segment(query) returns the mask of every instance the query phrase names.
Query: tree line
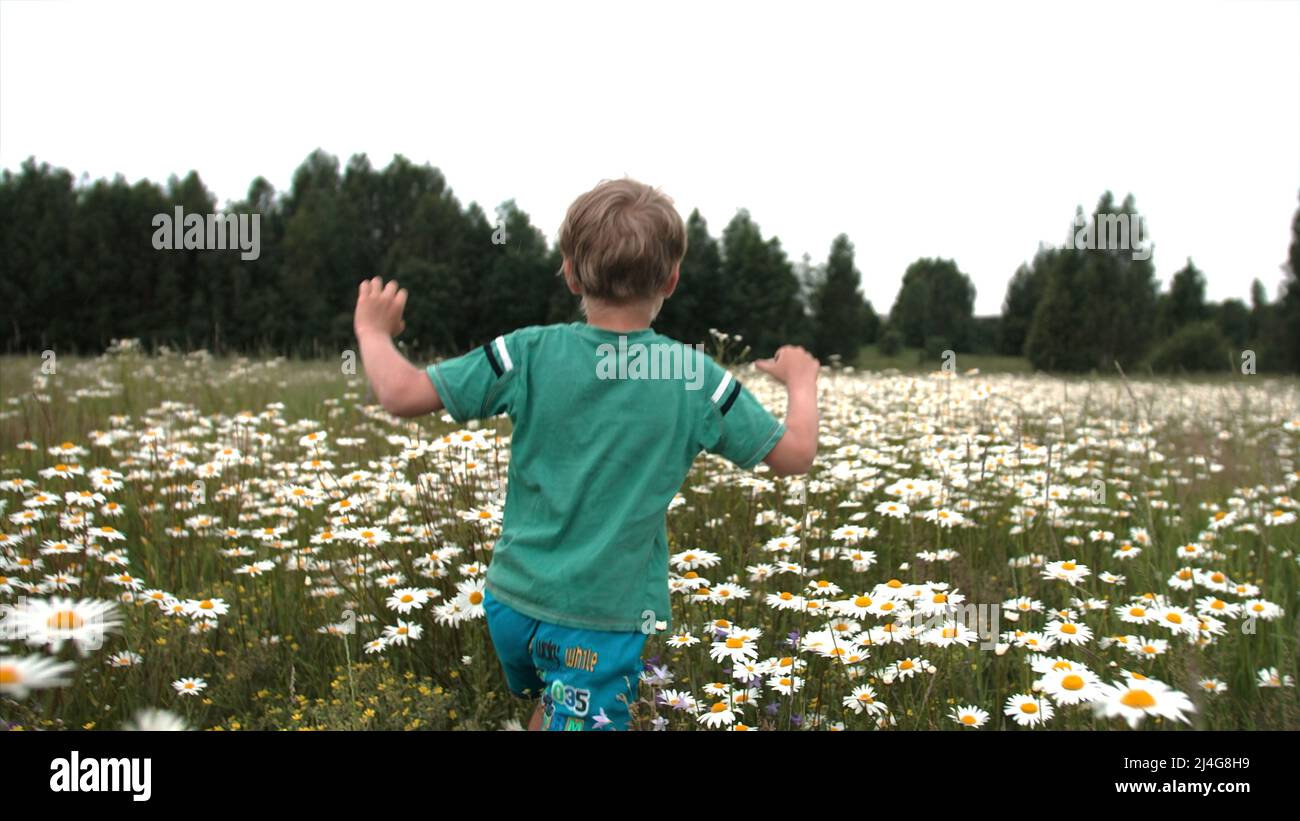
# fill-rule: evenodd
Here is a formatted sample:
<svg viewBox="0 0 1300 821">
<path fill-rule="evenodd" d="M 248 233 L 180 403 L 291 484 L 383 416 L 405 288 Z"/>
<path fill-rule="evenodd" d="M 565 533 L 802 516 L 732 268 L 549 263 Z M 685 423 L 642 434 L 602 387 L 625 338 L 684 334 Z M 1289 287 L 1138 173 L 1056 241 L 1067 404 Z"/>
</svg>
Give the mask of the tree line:
<svg viewBox="0 0 1300 821">
<path fill-rule="evenodd" d="M 259 176 L 242 199 L 222 209 L 195 171 L 162 184 L 121 178 L 78 183 L 68 171 L 31 160 L 0 178 L 0 351 L 99 352 L 115 338 L 138 337 L 147 344 L 236 353 L 332 356 L 352 346 L 351 311 L 360 279 L 377 275 L 398 280 L 410 291 L 404 339 L 413 352 L 431 356 L 459 353 L 516 327 L 580 319 L 577 303 L 558 277 L 560 253 L 511 199 L 490 216 L 476 203 L 461 205 L 440 170 L 399 157 L 377 170 L 363 153 L 346 162 L 317 149 L 300 165 L 284 193 Z M 881 316 L 863 296 L 852 243 L 844 233 L 834 239 L 825 262 L 791 261 L 777 236 L 766 237 L 747 210 L 741 209 L 715 237 L 697 209 L 687 217 L 688 246 L 679 287 L 654 324 L 658 331 L 687 343 L 707 340 L 713 327 L 737 335 L 760 357 L 787 342 L 801 343 L 821 359 L 854 363 L 863 345 L 876 345 L 887 355 L 912 347 L 936 358 L 943 351 L 1024 355 L 1036 368 L 1058 371 L 1148 367 L 1163 370 L 1226 370 L 1242 350 L 1254 350 L 1260 371 L 1300 371 L 1300 209 L 1294 219 L 1282 296 L 1274 303 L 1256 278 L 1249 305 L 1235 298 L 1212 304 L 1205 299 L 1205 276 L 1190 260 L 1162 293 L 1150 259 L 1120 248 L 1044 246 L 1011 276 L 1000 317 L 974 317 L 975 286 L 954 260 L 922 258 L 907 266 L 890 312 Z M 233 251 L 154 247 L 155 217 L 180 207 L 184 214 L 259 215 L 260 252 L 252 259 Z M 1139 220 L 1131 195 L 1118 205 L 1106 191 L 1091 215 Z"/>
</svg>

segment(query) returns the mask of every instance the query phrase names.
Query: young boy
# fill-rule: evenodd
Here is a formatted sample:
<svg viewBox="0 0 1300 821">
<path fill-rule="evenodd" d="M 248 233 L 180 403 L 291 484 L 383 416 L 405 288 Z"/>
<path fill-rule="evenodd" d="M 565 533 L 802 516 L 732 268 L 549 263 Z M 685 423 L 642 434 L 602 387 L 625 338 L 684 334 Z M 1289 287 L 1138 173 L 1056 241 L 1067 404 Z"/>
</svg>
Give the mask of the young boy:
<svg viewBox="0 0 1300 821">
<path fill-rule="evenodd" d="M 626 178 L 603 181 L 571 204 L 560 232 L 564 279 L 570 291 L 581 297 L 586 322 L 526 327 L 504 335 L 465 355 L 420 369 L 395 350 L 391 338 L 402 331 L 406 291 L 377 277 L 360 285 L 354 321 L 365 369 L 381 405 L 403 418 L 445 409 L 457 423 L 507 413 L 514 425 L 502 530 L 486 574 L 484 603 L 489 633 L 514 697 L 541 698 L 528 729 L 627 729 L 639 679 L 643 646 L 658 621 L 671 627 L 666 511 L 701 450 L 718 454 L 747 470 L 763 460 L 778 476 L 807 473 L 816 455 L 818 432 L 816 385 L 819 363 L 802 348 L 787 345 L 756 366 L 787 386 L 787 421 L 779 422 L 734 377 L 705 354 L 654 332 L 649 326 L 677 285 L 686 248 L 685 227 L 671 200 L 657 190 Z M 646 377 L 645 351 L 665 364 L 657 376 Z"/>
</svg>

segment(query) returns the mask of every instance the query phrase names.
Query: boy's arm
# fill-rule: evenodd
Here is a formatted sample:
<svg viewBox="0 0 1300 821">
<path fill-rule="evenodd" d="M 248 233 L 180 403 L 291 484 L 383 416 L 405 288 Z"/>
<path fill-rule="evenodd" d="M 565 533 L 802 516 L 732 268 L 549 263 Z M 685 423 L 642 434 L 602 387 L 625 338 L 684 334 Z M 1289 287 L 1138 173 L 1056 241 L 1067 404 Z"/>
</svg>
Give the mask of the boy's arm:
<svg viewBox="0 0 1300 821">
<path fill-rule="evenodd" d="M 411 364 L 394 346 L 392 338 L 404 329 L 403 312 L 407 297 L 407 290 L 398 288 L 396 281 L 391 281 L 385 285 L 379 276 L 361 283 L 354 318 L 354 330 L 358 339 L 363 366 L 378 399 L 386 411 L 400 417 L 417 416 L 441 410 L 444 405 L 426 371 Z"/>
<path fill-rule="evenodd" d="M 779 476 L 807 473 L 814 461 L 818 445 L 818 426 L 819 422 L 816 382 L 820 363 L 800 346 L 784 346 L 775 353 L 773 358 L 754 362 L 757 367 L 786 385 L 788 398 L 786 422 L 787 431 L 763 460 Z"/>
</svg>

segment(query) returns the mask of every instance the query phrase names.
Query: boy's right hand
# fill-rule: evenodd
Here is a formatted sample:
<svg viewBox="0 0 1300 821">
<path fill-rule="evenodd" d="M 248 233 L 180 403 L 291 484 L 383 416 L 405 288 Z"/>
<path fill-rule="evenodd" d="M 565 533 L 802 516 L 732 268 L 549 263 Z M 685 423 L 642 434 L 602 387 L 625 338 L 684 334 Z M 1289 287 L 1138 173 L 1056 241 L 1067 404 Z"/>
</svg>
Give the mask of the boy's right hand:
<svg viewBox="0 0 1300 821">
<path fill-rule="evenodd" d="M 354 330 L 358 338 L 368 333 L 379 333 L 391 337 L 399 335 L 404 329 L 403 311 L 407 300 L 407 290 L 398 288 L 396 280 L 389 281 L 386 286 L 380 277 L 376 276 L 372 279 L 364 281 L 360 284 L 354 317 Z"/>
<path fill-rule="evenodd" d="M 785 345 L 778 349 L 772 358 L 756 360 L 754 365 L 787 386 L 802 384 L 815 384 L 821 363 L 801 346 Z"/>
</svg>

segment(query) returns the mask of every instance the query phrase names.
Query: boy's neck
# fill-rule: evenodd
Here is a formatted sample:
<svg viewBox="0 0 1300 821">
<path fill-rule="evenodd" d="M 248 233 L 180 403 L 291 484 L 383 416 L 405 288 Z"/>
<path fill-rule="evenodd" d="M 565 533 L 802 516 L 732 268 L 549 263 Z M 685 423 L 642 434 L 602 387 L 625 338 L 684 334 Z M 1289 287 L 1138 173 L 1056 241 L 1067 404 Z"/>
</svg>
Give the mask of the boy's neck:
<svg viewBox="0 0 1300 821">
<path fill-rule="evenodd" d="M 651 322 L 658 313 L 658 307 L 663 303 L 659 301 L 630 303 L 625 305 L 616 305 L 588 299 L 586 303 L 586 323 L 595 327 L 618 332 L 627 332 L 648 329 Z"/>
</svg>

